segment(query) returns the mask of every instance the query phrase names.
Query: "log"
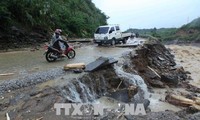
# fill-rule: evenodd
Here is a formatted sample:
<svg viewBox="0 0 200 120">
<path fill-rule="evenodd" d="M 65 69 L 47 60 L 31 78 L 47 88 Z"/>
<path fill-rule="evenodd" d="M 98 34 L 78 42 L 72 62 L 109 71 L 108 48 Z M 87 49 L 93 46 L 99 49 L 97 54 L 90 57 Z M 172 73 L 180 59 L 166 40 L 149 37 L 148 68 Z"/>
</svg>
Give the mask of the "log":
<svg viewBox="0 0 200 120">
<path fill-rule="evenodd" d="M 64 70 L 75 69 L 84 69 L 85 67 L 85 63 L 76 63 L 72 64 L 68 64 L 64 66 Z"/>
<path fill-rule="evenodd" d="M 3 73 L 5 74 L 0 74 L 0 76 L 5 76 L 14 75 L 14 73 Z"/>
<path fill-rule="evenodd" d="M 193 98 L 193 99 L 197 105 L 200 105 L 200 98 L 196 97 Z"/>
<path fill-rule="evenodd" d="M 196 110 L 200 111 L 200 98 L 196 97 L 195 97 L 191 99 L 186 98 L 183 96 L 176 95 L 172 94 L 168 95 L 167 94 L 166 99 L 167 101 L 172 104 L 181 106 L 186 107 L 190 107 Z"/>
<path fill-rule="evenodd" d="M 193 106 L 191 105 L 195 104 L 195 101 L 192 100 L 184 97 L 182 96 L 172 94 L 168 94 L 170 95 L 167 95 L 165 99 L 170 103 L 176 105 L 186 107 Z"/>
<path fill-rule="evenodd" d="M 167 95 L 165 99 L 170 103 L 176 105 L 186 107 L 188 107 L 196 103 L 192 100 L 187 98 L 186 98 L 182 96 L 170 94 L 171 95 Z"/>
<path fill-rule="evenodd" d="M 200 106 L 199 105 L 193 104 L 192 107 L 197 110 L 200 111 Z"/>
</svg>

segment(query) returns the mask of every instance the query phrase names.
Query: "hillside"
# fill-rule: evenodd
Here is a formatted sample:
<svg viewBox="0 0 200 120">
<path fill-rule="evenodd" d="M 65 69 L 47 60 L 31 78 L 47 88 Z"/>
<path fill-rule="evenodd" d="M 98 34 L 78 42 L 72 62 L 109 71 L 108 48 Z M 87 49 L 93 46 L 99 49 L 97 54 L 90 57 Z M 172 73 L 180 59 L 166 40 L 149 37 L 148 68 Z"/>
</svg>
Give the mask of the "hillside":
<svg viewBox="0 0 200 120">
<path fill-rule="evenodd" d="M 106 24 L 107 16 L 103 13 L 93 4 L 91 0 L 5 0 L 0 2 L 0 24 L 1 22 L 0 31 L 0 49 L 20 47 L 20 46 L 33 44 L 43 42 L 48 40 L 54 29 L 59 28 L 63 30 L 64 34 L 68 34 L 70 38 L 71 37 L 87 37 L 91 36 L 96 27 L 103 24 Z"/>
<path fill-rule="evenodd" d="M 182 26 L 182 27 L 177 30 L 176 35 L 177 39 L 183 40 L 186 41 L 194 41 L 199 42 L 200 40 L 200 17 L 196 19 L 195 19 L 191 22 L 187 24 Z"/>
<path fill-rule="evenodd" d="M 195 19 L 189 23 L 179 28 L 162 28 L 156 29 L 158 28 L 146 29 L 128 29 L 127 32 L 130 32 L 139 33 L 140 36 L 150 36 L 148 35 L 155 37 L 161 41 L 170 41 L 177 40 L 181 42 L 200 42 L 200 18 L 196 18 L 198 19 Z"/>
<path fill-rule="evenodd" d="M 162 28 L 156 29 L 158 28 L 153 28 L 151 29 L 128 29 L 127 32 L 130 32 L 137 33 L 141 36 L 146 37 L 151 36 L 155 37 L 160 40 L 162 41 L 168 39 L 174 39 L 172 38 L 175 33 L 176 33 L 177 29 L 178 28 Z"/>
<path fill-rule="evenodd" d="M 195 29 L 200 30 L 200 17 L 193 20 L 193 21 L 187 24 L 182 26 L 181 29 Z"/>
</svg>

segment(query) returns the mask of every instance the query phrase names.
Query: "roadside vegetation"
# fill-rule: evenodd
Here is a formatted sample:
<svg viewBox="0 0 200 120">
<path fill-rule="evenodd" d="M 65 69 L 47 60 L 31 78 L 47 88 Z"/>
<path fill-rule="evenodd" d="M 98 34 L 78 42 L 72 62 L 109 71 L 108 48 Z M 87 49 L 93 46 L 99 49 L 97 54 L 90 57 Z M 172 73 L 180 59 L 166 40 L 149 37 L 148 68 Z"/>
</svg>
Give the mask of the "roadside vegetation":
<svg viewBox="0 0 200 120">
<path fill-rule="evenodd" d="M 40 27 L 47 30 L 57 28 L 61 28 L 67 33 L 73 34 L 77 36 L 83 37 L 90 36 L 94 30 L 98 25 L 106 24 L 106 15 L 99 10 L 95 6 L 91 1 L 92 0 L 58 0 L 60 1 L 54 0 L 5 0 L 0 2 L 0 20 L 2 29 L 6 30 L 8 26 L 12 26 L 12 25 L 25 27 L 31 29 L 36 27 Z"/>
<path fill-rule="evenodd" d="M 32 37 L 33 35 L 32 33 L 31 36 L 27 35 L 33 32 L 39 33 L 40 38 L 49 38 L 48 33 L 52 33 L 56 28 L 61 28 L 64 34 L 68 34 L 70 38 L 71 37 L 91 37 L 97 26 L 104 24 L 107 24 L 107 16 L 103 13 L 93 4 L 91 0 L 0 0 L 0 24 L 1 22 L 0 31 L 0 41 L 4 43 L 4 42 L 10 44 L 15 43 L 21 41 L 22 44 L 33 43 L 33 41 L 28 40 L 28 37 Z M 20 45 L 19 43 L 16 44 Z M 38 40 L 35 41 L 38 42 Z"/>
</svg>

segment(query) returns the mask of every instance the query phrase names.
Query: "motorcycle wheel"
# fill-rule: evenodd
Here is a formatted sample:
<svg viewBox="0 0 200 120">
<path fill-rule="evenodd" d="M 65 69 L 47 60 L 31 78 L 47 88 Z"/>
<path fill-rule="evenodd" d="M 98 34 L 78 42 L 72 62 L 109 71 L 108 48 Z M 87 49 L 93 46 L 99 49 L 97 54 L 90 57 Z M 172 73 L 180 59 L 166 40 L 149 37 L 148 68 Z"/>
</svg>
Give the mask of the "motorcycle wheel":
<svg viewBox="0 0 200 120">
<path fill-rule="evenodd" d="M 46 60 L 49 62 L 53 62 L 57 59 L 56 58 L 51 56 L 55 56 L 53 52 L 49 51 L 46 53 Z"/>
<path fill-rule="evenodd" d="M 71 50 L 67 53 L 67 57 L 70 59 L 74 58 L 76 54 L 77 53 L 73 50 Z"/>
</svg>

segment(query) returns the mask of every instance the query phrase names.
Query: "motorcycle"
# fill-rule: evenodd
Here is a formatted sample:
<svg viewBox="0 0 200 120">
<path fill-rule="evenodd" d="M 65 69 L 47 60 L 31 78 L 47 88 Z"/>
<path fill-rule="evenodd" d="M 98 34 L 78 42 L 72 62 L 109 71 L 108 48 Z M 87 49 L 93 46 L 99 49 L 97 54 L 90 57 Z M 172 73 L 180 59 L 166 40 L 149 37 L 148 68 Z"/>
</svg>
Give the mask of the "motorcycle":
<svg viewBox="0 0 200 120">
<path fill-rule="evenodd" d="M 64 57 L 60 55 L 63 54 L 58 50 L 57 49 L 52 47 L 52 46 L 47 45 L 43 46 L 45 47 L 46 51 L 44 54 L 47 61 L 49 62 L 53 62 L 60 58 L 62 58 Z M 76 53 L 72 46 L 70 46 L 64 50 L 64 54 L 70 59 L 74 58 L 76 55 Z"/>
</svg>

